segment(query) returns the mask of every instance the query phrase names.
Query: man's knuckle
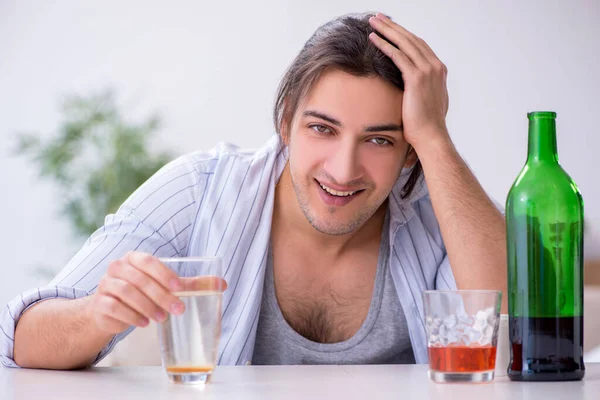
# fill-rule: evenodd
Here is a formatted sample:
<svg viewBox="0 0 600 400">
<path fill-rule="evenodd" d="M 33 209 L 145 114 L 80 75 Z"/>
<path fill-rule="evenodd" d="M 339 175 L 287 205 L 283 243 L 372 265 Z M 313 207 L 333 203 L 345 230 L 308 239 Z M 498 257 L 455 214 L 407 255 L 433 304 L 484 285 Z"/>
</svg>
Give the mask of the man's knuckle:
<svg viewBox="0 0 600 400">
<path fill-rule="evenodd" d="M 118 311 L 119 307 L 119 302 L 115 299 L 114 298 L 105 296 L 100 303 L 100 308 L 105 311 L 103 312 L 108 315 L 112 315 L 116 313 Z"/>
<path fill-rule="evenodd" d="M 414 80 L 419 84 L 423 83 L 426 77 L 426 72 L 422 69 L 417 69 L 414 73 Z"/>
<path fill-rule="evenodd" d="M 397 64 L 397 63 L 401 62 L 403 58 L 402 54 L 398 51 L 393 51 L 390 58 L 391 58 L 393 62 Z"/>
<path fill-rule="evenodd" d="M 101 283 L 102 285 L 102 291 L 106 293 L 112 293 L 118 290 L 118 285 L 120 280 L 118 277 L 110 276 L 106 276 L 100 281 L 99 286 L 99 288 Z"/>
<path fill-rule="evenodd" d="M 121 260 L 115 260 L 110 262 L 108 267 L 107 272 L 110 274 L 108 275 L 115 276 L 121 269 L 123 264 Z"/>
<path fill-rule="evenodd" d="M 165 269 L 161 271 L 160 276 L 161 284 L 167 286 L 170 284 L 173 279 L 177 279 L 178 275 L 172 270 L 168 268 L 165 268 Z"/>
<path fill-rule="evenodd" d="M 115 299 L 112 298 L 108 299 L 108 309 L 111 313 L 115 314 L 114 313 L 118 312 L 119 308 L 119 302 Z"/>
<path fill-rule="evenodd" d="M 118 286 L 118 291 L 121 296 L 126 297 L 131 297 L 135 292 L 135 291 L 134 287 L 130 284 L 124 281 L 121 281 Z"/>
<path fill-rule="evenodd" d="M 140 262 L 141 266 L 147 267 L 148 266 L 154 262 L 155 258 L 149 254 L 145 253 L 143 254 L 142 254 L 140 258 Z"/>
<path fill-rule="evenodd" d="M 132 278 L 132 280 L 136 286 L 140 289 L 145 292 L 152 290 L 152 286 L 153 286 L 151 281 L 145 274 L 141 273 L 134 275 L 136 276 Z"/>
</svg>

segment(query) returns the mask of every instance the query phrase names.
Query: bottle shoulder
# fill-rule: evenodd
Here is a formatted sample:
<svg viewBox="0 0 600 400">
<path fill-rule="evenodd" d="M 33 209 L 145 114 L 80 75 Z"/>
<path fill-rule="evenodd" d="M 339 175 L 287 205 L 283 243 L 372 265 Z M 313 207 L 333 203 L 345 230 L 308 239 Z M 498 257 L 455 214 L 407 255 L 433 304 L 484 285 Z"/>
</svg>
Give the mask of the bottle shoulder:
<svg viewBox="0 0 600 400">
<path fill-rule="evenodd" d="M 511 191 L 516 190 L 563 190 L 568 192 L 579 193 L 579 189 L 568 173 L 557 163 L 537 163 L 535 164 L 526 164 L 511 187 Z"/>
<path fill-rule="evenodd" d="M 509 208 L 512 202 L 518 202 L 555 203 L 566 203 L 583 205 L 581 193 L 579 189 L 573 180 L 565 170 L 557 163 L 528 163 L 524 167 L 515 181 L 512 186 L 507 197 L 507 208 Z"/>
</svg>

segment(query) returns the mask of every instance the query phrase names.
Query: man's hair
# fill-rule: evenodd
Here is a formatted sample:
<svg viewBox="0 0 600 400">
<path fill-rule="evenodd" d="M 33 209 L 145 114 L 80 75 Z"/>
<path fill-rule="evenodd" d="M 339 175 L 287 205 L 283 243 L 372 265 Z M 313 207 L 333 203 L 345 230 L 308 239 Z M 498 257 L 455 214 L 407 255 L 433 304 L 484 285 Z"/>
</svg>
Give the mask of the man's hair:
<svg viewBox="0 0 600 400">
<path fill-rule="evenodd" d="M 329 67 L 335 68 L 358 77 L 379 77 L 404 91 L 404 82 L 400 71 L 389 57 L 370 42 L 368 35 L 374 31 L 368 22 L 373 13 L 350 14 L 339 17 L 319 27 L 306 43 L 291 65 L 287 70 L 278 88 L 273 117 L 276 130 L 279 135 L 288 135 L 296 109 L 324 70 Z M 421 162 L 417 160 L 406 183 L 402 190 L 401 198 L 408 198 L 422 174 Z M 286 127 L 282 129 L 284 122 Z"/>
</svg>

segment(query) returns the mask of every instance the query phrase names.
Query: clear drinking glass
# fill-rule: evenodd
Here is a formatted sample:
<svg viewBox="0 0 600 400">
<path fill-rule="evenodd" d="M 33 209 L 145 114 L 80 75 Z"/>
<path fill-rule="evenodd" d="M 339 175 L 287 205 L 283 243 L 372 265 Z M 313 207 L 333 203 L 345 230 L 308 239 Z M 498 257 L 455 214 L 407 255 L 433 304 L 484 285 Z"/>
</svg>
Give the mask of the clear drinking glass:
<svg viewBox="0 0 600 400">
<path fill-rule="evenodd" d="M 162 363 L 170 380 L 175 383 L 200 384 L 209 382 L 212 373 L 215 368 L 221 331 L 222 303 L 222 294 L 225 288 L 222 271 L 221 258 L 195 257 L 193 258 L 159 258 L 161 262 L 179 275 L 184 287 L 181 292 L 174 292 L 185 305 L 185 311 L 180 315 L 169 314 L 166 320 L 158 326 L 158 335 L 161 349 Z"/>
<path fill-rule="evenodd" d="M 452 382 L 490 382 L 494 377 L 498 329 L 500 318 L 501 292 L 489 290 L 460 290 L 456 291 L 427 291 L 423 292 L 429 359 L 429 378 L 437 383 Z"/>
</svg>

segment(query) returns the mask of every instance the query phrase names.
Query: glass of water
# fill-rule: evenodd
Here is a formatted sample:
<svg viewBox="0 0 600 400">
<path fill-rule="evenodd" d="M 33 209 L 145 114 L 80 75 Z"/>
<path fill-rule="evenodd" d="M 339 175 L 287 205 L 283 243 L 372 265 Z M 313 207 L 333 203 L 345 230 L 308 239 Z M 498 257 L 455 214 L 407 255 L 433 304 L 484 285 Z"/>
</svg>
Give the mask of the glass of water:
<svg viewBox="0 0 600 400">
<path fill-rule="evenodd" d="M 164 367 L 170 380 L 175 383 L 196 384 L 203 384 L 209 382 L 212 373 L 215 368 L 221 331 L 222 303 L 222 294 L 227 286 L 223 278 L 221 258 L 195 257 L 193 258 L 159 258 L 161 262 L 178 274 L 183 284 L 183 290 L 174 293 L 185 305 L 185 311 L 180 315 L 169 314 L 166 320 L 158 326 L 158 335 L 161 349 L 162 361 Z"/>
</svg>

